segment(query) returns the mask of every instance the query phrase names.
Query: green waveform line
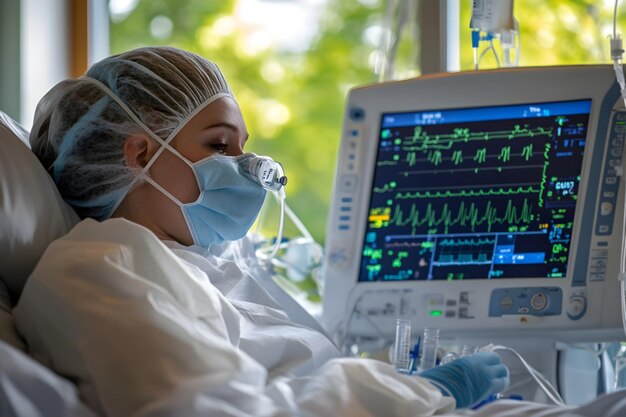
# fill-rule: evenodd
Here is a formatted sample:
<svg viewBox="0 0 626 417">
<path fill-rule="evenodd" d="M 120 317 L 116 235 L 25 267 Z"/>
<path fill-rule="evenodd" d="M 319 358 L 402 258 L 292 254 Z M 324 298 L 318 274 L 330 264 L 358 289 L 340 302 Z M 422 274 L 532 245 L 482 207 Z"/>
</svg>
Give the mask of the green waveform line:
<svg viewBox="0 0 626 417">
<path fill-rule="evenodd" d="M 438 191 L 433 192 L 429 191 L 421 192 L 418 191 L 413 193 L 409 192 L 403 193 L 399 192 L 395 195 L 395 199 L 401 200 L 402 199 L 438 198 L 461 197 L 490 196 L 513 195 L 534 193 L 538 193 L 541 191 L 531 186 L 526 187 L 508 188 L 503 188 L 483 190 L 468 190 L 470 191 L 462 190 L 456 192 L 447 190 L 442 192 Z M 385 186 L 381 189 L 374 188 L 374 191 L 381 190 L 380 192 L 391 191 L 390 187 Z"/>
<path fill-rule="evenodd" d="M 543 197 L 545 193 L 546 184 L 548 180 L 547 177 L 547 171 L 549 164 L 549 153 L 551 148 L 551 144 L 549 142 L 545 144 L 544 151 L 544 163 L 540 185 L 540 191 L 538 201 L 538 206 L 543 208 L 544 204 Z"/>
<path fill-rule="evenodd" d="M 490 239 L 480 239 L 476 240 L 468 239 L 461 239 L 457 240 L 451 239 L 444 239 L 437 244 L 440 246 L 471 246 L 490 245 L 495 243 L 495 239 Z"/>
<path fill-rule="evenodd" d="M 511 154 L 511 146 L 506 146 L 500 149 L 499 155 L 497 157 L 498 160 L 504 163 L 510 161 L 512 156 L 518 155 L 526 161 L 529 161 L 533 155 L 533 144 L 527 144 L 519 154 Z M 436 166 L 440 165 L 445 159 L 444 155 L 441 150 L 430 150 L 424 151 L 427 155 L 426 160 L 430 163 Z M 472 159 L 474 161 L 478 163 L 485 163 L 488 156 L 486 147 L 483 147 L 476 150 L 476 152 Z M 463 163 L 464 158 L 462 149 L 453 150 L 450 160 L 455 166 Z M 405 160 L 410 167 L 414 166 L 418 163 L 417 152 L 409 151 L 406 155 Z"/>
<path fill-rule="evenodd" d="M 408 152 L 406 156 L 406 162 L 407 162 L 409 166 L 415 166 L 417 161 L 415 152 Z"/>
<path fill-rule="evenodd" d="M 473 160 L 479 163 L 484 163 L 486 160 L 487 152 L 486 148 L 480 148 L 482 149 L 478 149 L 475 156 L 474 156 Z"/>
<path fill-rule="evenodd" d="M 462 163 L 463 161 L 463 155 L 462 150 L 455 150 L 453 153 L 452 158 L 452 162 L 456 165 L 458 165 Z"/>
<path fill-rule="evenodd" d="M 507 147 L 502 148 L 499 157 L 498 155 L 498 159 L 502 161 L 502 162 L 506 162 L 510 160 L 511 154 L 511 147 L 509 146 L 505 146 Z"/>
<path fill-rule="evenodd" d="M 442 161 L 442 154 L 440 151 L 436 150 L 434 151 L 430 151 L 428 154 L 427 160 L 431 163 L 436 166 L 440 164 Z"/>
<path fill-rule="evenodd" d="M 374 193 L 383 193 L 387 192 L 392 191 L 395 189 L 388 184 L 386 184 L 382 187 L 374 187 L 373 190 Z"/>
<path fill-rule="evenodd" d="M 529 224 L 534 220 L 533 207 L 525 198 L 520 208 L 509 199 L 503 214 L 499 215 L 498 208 L 493 206 L 490 200 L 483 209 L 477 207 L 475 203 L 467 205 L 463 200 L 457 209 L 451 209 L 447 202 L 439 213 L 430 202 L 422 214 L 415 204 L 411 204 L 409 212 L 406 216 L 403 210 L 397 205 L 389 221 L 389 225 L 402 227 L 410 225 L 413 235 L 418 227 L 425 226 L 430 229 L 444 225 L 443 233 L 448 233 L 450 226 L 468 227 L 473 233 L 478 226 L 487 225 L 487 231 L 491 232 L 493 225 L 502 224 L 517 225 L 521 223 Z"/>
<path fill-rule="evenodd" d="M 481 141 L 501 139 L 507 139 L 511 140 L 520 137 L 552 136 L 553 130 L 552 128 L 545 129 L 541 126 L 534 129 L 525 126 L 515 125 L 512 130 L 507 130 L 488 132 L 472 132 L 467 128 L 458 128 L 454 129 L 453 133 L 445 134 L 430 135 L 424 131 L 422 126 L 418 126 L 414 128 L 413 136 L 403 138 L 402 146 L 405 151 L 424 151 L 432 149 L 449 150 L 456 143 L 462 142 Z"/>
<path fill-rule="evenodd" d="M 532 156 L 533 152 L 533 145 L 531 142 L 531 144 L 524 146 L 523 150 L 522 151 L 522 157 L 524 157 L 527 162 Z"/>
</svg>

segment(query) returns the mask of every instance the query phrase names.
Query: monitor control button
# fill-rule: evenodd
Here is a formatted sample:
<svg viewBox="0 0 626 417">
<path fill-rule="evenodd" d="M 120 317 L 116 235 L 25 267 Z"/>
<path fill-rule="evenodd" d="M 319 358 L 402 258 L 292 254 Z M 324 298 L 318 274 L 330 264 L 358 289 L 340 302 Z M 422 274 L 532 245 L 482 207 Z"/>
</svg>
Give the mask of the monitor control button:
<svg viewBox="0 0 626 417">
<path fill-rule="evenodd" d="M 582 312 L 584 307 L 584 302 L 580 299 L 572 299 L 574 300 L 570 300 L 568 307 L 568 313 L 572 316 L 576 316 Z"/>
<path fill-rule="evenodd" d="M 351 120 L 356 121 L 361 121 L 365 119 L 365 110 L 359 107 L 353 107 L 349 109 L 349 116 Z"/>
<path fill-rule="evenodd" d="M 609 202 L 603 202 L 601 205 L 601 215 L 607 216 L 613 212 L 613 204 Z"/>
<path fill-rule="evenodd" d="M 328 252 L 327 259 L 328 264 L 334 268 L 340 270 L 346 268 L 348 263 L 348 257 L 345 248 L 340 247 L 336 247 Z"/>
<path fill-rule="evenodd" d="M 355 175 L 342 175 L 340 178 L 340 183 L 339 187 L 341 192 L 345 192 L 350 193 L 354 192 L 356 190 L 357 182 L 357 176 Z"/>
<path fill-rule="evenodd" d="M 573 320 L 577 320 L 581 318 L 584 314 L 586 310 L 586 297 L 583 291 L 575 291 L 570 295 L 567 307 L 567 313 L 569 318 Z"/>
<path fill-rule="evenodd" d="M 536 310 L 542 310 L 546 307 L 548 303 L 548 299 L 546 295 L 543 293 L 538 293 L 531 297 L 531 306 Z"/>
<path fill-rule="evenodd" d="M 503 311 L 507 311 L 511 309 L 513 306 L 513 300 L 512 298 L 507 296 L 507 297 L 502 298 L 500 301 L 500 306 Z"/>
</svg>

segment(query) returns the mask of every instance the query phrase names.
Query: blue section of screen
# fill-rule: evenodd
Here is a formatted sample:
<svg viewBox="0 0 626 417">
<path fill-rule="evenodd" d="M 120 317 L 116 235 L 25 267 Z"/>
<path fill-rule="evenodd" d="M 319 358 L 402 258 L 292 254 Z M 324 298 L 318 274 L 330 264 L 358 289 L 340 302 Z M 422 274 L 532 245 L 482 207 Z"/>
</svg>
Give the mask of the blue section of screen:
<svg viewBox="0 0 626 417">
<path fill-rule="evenodd" d="M 455 109 L 428 111 L 395 113 L 383 115 L 381 127 L 386 128 L 392 127 L 458 123 L 515 119 L 542 118 L 554 115 L 584 115 L 590 113 L 591 100 L 575 101 L 526 105 L 513 105 L 464 109 Z"/>
<path fill-rule="evenodd" d="M 410 280 L 566 277 L 591 105 L 591 100 L 572 101 L 409 112 L 382 113 L 376 163 L 368 211 L 367 226 L 362 251 L 359 281 L 387 281 Z"/>
</svg>

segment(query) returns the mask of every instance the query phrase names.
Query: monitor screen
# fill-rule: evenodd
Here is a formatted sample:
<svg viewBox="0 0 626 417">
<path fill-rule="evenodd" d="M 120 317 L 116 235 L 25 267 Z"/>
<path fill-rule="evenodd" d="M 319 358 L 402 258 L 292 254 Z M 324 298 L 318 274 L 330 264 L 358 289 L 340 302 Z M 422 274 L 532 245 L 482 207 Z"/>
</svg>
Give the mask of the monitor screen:
<svg viewBox="0 0 626 417">
<path fill-rule="evenodd" d="M 358 278 L 358 282 L 528 278 L 558 278 L 567 276 L 574 223 L 591 105 L 590 100 L 581 100 L 381 114 L 377 153 Z"/>
</svg>

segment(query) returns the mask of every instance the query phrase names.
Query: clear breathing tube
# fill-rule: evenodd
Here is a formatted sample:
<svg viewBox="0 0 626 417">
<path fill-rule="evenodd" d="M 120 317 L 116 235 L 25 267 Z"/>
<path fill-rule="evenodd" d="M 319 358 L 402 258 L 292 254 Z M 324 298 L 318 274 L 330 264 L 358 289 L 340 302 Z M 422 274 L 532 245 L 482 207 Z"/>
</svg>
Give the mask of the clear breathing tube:
<svg viewBox="0 0 626 417">
<path fill-rule="evenodd" d="M 269 256 L 269 260 L 274 259 L 279 249 L 282 239 L 284 226 L 285 200 L 285 194 L 283 190 L 282 195 L 278 194 L 280 201 L 280 209 L 279 228 L 278 232 L 273 249 Z"/>
<path fill-rule="evenodd" d="M 271 261 L 276 255 L 280 247 L 282 239 L 285 213 L 286 206 L 285 201 L 286 195 L 284 187 L 287 183 L 287 178 L 284 173 L 282 165 L 271 158 L 266 156 L 260 156 L 254 155 L 241 163 L 244 172 L 264 188 L 272 193 L 280 201 L 280 212 L 279 227 L 276 239 L 272 251 L 265 261 Z"/>
</svg>

